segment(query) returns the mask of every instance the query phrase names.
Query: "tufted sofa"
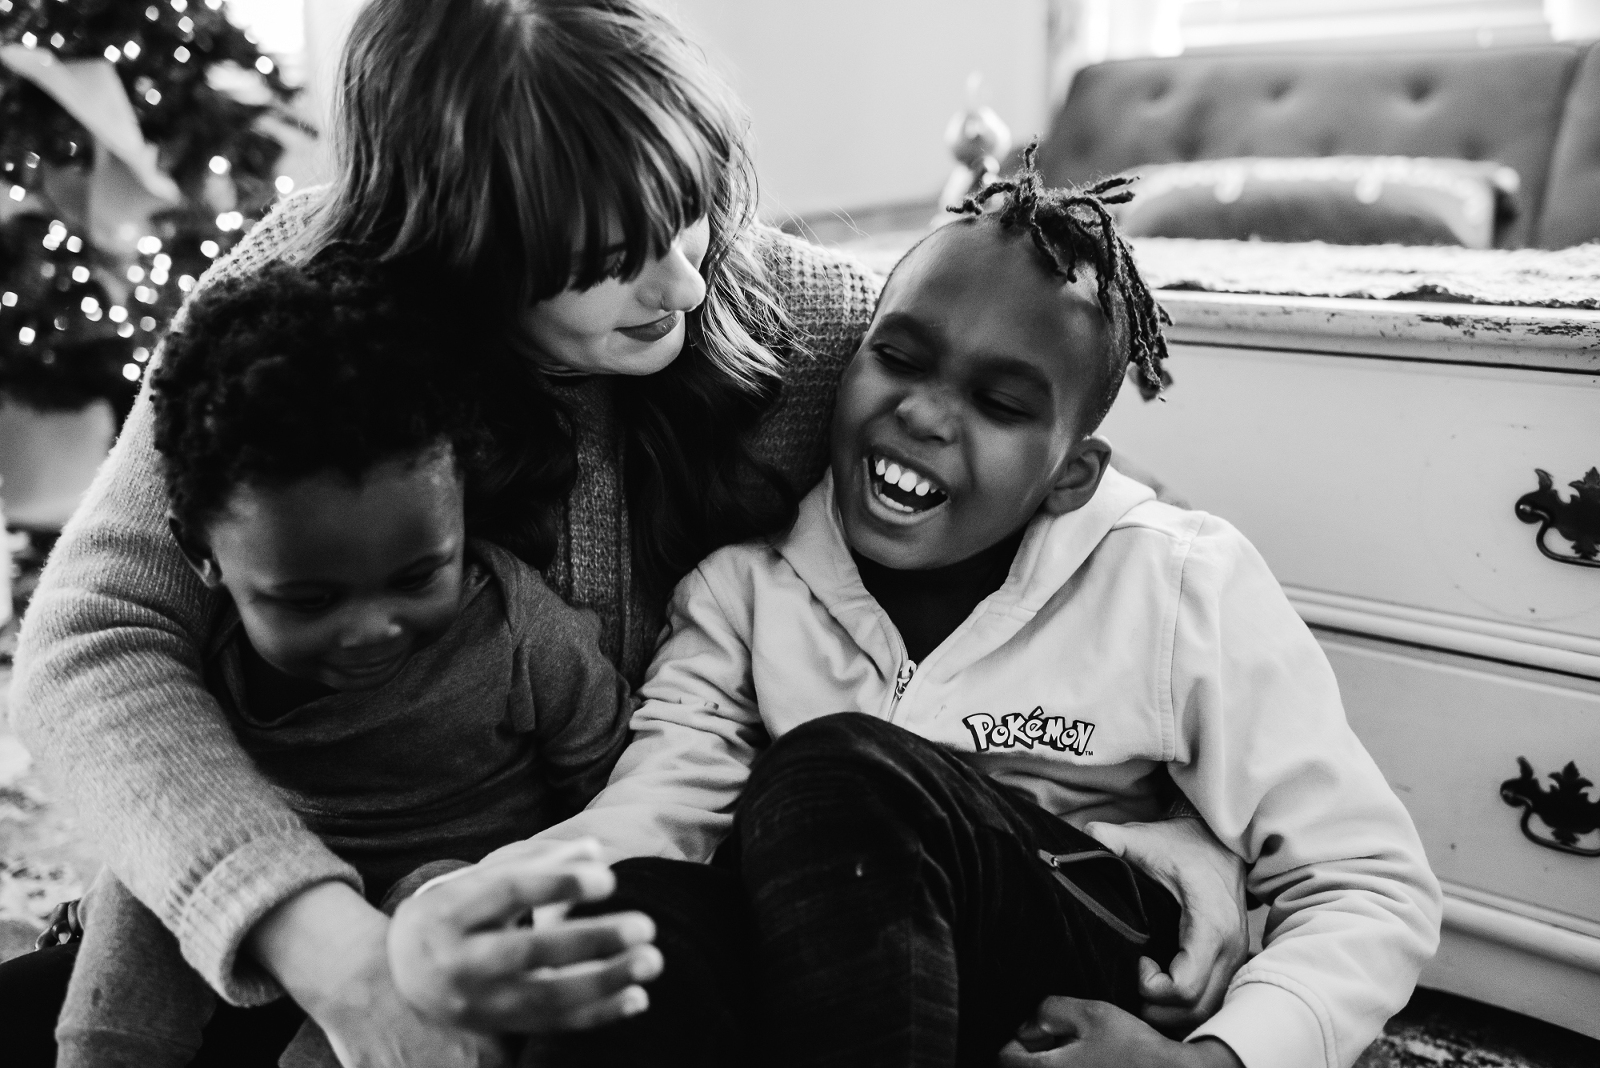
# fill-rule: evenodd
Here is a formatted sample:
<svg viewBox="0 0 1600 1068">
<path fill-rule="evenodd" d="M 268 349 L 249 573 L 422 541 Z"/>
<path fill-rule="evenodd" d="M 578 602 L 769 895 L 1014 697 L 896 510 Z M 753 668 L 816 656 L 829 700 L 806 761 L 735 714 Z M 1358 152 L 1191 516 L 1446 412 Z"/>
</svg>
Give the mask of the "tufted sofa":
<svg viewBox="0 0 1600 1068">
<path fill-rule="evenodd" d="M 1079 71 L 1040 148 L 1040 167 L 1053 183 L 1080 182 L 1142 164 L 1249 156 L 1397 155 L 1495 161 L 1515 168 L 1521 179 L 1515 218 L 1500 236 L 1500 246 L 1560 248 L 1600 239 L 1600 44 L 1551 45 L 1438 52 L 1245 54 L 1121 60 L 1094 65 Z"/>
</svg>

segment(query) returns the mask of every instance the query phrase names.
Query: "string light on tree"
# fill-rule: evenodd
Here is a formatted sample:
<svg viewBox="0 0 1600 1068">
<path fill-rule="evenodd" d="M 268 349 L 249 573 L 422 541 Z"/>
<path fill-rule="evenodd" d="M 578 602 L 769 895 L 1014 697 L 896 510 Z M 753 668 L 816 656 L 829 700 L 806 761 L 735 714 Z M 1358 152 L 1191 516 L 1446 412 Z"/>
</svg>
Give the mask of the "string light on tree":
<svg viewBox="0 0 1600 1068">
<path fill-rule="evenodd" d="M 130 247 L 106 244 L 130 219 L 105 216 L 106 197 L 53 199 L 64 190 L 85 189 L 102 152 L 117 152 L 116 141 L 98 143 L 73 115 L 70 92 L 58 98 L 47 84 L 29 82 L 11 63 L 0 63 L 0 199 L 9 209 L 0 222 L 0 392 L 48 406 L 75 406 L 94 396 L 110 397 L 121 408 L 130 402 L 162 329 L 206 269 L 229 250 L 276 199 L 294 187 L 276 172 L 282 146 L 260 119 L 268 115 L 304 129 L 287 107 L 294 95 L 275 60 L 229 20 L 222 0 L 0 0 L 0 44 L 50 50 L 73 71 L 111 70 L 125 92 L 141 137 L 180 194 L 171 207 L 133 218 L 139 240 Z M 82 93 L 106 92 L 105 81 L 84 81 Z"/>
</svg>

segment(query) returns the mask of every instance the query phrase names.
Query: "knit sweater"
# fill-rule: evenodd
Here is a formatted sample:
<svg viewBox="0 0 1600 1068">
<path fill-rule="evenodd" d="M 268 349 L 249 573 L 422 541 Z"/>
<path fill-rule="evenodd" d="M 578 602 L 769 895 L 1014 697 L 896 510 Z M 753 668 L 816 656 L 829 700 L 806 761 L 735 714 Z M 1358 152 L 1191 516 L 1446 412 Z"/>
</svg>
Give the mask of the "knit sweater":
<svg viewBox="0 0 1600 1068">
<path fill-rule="evenodd" d="M 273 906 L 326 879 L 359 885 L 355 870 L 328 850 L 279 797 L 242 748 L 201 678 L 201 654 L 222 602 L 196 579 L 170 535 L 147 388 L 50 558 L 22 627 L 10 703 L 14 727 L 80 821 L 105 863 L 175 934 L 187 960 L 223 997 L 237 1004 L 261 1004 L 282 992 L 261 966 L 239 952 L 245 935 Z M 810 486 L 826 467 L 827 435 L 837 381 L 870 317 L 879 281 L 855 261 L 765 228 L 757 236 L 762 264 L 807 351 L 788 354 L 783 395 L 757 433 L 756 450 L 800 486 Z M 602 650 L 635 683 L 648 662 L 661 624 L 660 608 L 648 603 L 633 573 L 620 467 L 622 451 L 608 379 L 594 378 L 559 387 L 576 418 L 578 479 L 565 508 L 557 550 L 546 580 L 566 601 L 598 612 Z M 197 292 L 219 279 L 252 272 L 279 255 L 304 225 L 320 194 L 312 189 L 287 200 L 200 281 Z"/>
</svg>

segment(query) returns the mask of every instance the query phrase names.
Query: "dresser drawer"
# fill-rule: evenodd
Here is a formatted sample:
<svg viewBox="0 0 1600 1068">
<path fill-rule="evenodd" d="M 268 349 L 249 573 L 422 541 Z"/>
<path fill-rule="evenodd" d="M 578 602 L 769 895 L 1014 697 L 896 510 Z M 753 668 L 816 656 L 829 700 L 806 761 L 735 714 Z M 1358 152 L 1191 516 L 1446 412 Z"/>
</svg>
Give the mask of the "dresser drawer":
<svg viewBox="0 0 1600 1068">
<path fill-rule="evenodd" d="M 1588 934 L 1600 934 L 1600 856 L 1579 856 L 1534 843 L 1521 828 L 1522 811 L 1501 798 L 1502 783 L 1519 777 L 1518 757 L 1525 758 L 1545 789 L 1553 785 L 1548 775 L 1573 762 L 1586 777 L 1600 781 L 1600 683 L 1319 631 L 1318 636 L 1337 675 L 1348 719 L 1417 824 L 1432 868 L 1441 880 L 1478 900 L 1519 902 L 1531 907 L 1523 913 Z M 1578 835 L 1575 847 L 1600 850 L 1600 830 Z M 1553 841 L 1552 829 L 1536 816 L 1528 822 L 1530 834 Z M 1576 798 L 1600 806 L 1600 787 L 1591 787 Z"/>
<path fill-rule="evenodd" d="M 1325 594 L 1345 606 L 1383 615 L 1385 605 L 1404 606 L 1443 630 L 1477 631 L 1527 645 L 1547 644 L 1600 666 L 1600 570 L 1547 560 L 1534 544 L 1537 531 L 1514 514 L 1517 499 L 1537 488 L 1535 468 L 1548 470 L 1560 491 L 1600 462 L 1600 375 L 1526 368 L 1464 365 L 1270 348 L 1177 343 L 1170 366 L 1176 382 L 1164 403 L 1143 403 L 1129 387 L 1102 431 L 1118 449 L 1156 473 L 1192 505 L 1229 519 L 1253 541 L 1291 593 Z M 1546 541 L 1552 549 L 1572 550 L 1553 530 Z"/>
</svg>

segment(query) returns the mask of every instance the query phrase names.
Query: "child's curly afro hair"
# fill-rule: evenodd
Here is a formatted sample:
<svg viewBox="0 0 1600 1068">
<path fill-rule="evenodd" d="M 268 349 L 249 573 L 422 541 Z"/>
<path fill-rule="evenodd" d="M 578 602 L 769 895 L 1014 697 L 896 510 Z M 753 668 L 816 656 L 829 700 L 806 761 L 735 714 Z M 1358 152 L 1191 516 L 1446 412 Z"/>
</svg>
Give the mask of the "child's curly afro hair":
<svg viewBox="0 0 1600 1068">
<path fill-rule="evenodd" d="M 467 463 L 480 449 L 480 417 L 468 371 L 475 361 L 459 356 L 474 338 L 446 328 L 416 284 L 398 271 L 351 252 L 335 250 L 301 266 L 279 261 L 251 274 L 211 284 L 191 301 L 165 341 L 152 381 L 156 448 L 162 457 L 172 515 L 183 528 L 198 532 L 226 506 L 230 495 L 240 484 L 277 485 L 332 469 L 355 481 L 378 462 L 415 453 L 443 440 L 454 445 L 458 462 Z"/>
</svg>

